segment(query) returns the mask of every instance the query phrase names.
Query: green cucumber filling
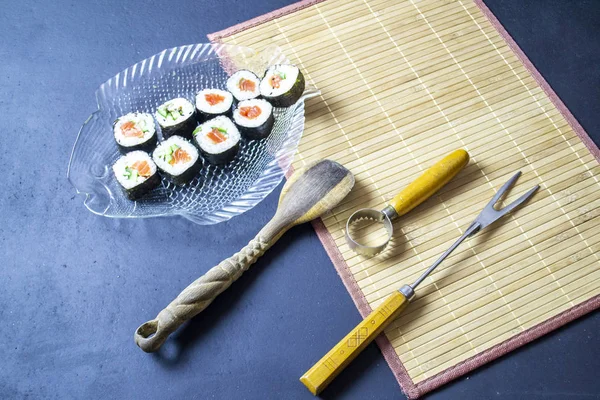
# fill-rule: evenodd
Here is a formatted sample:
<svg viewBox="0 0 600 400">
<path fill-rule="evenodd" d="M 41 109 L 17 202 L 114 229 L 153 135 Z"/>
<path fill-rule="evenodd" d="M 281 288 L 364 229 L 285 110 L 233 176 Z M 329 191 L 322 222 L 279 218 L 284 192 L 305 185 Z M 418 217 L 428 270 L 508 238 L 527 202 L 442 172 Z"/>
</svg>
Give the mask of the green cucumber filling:
<svg viewBox="0 0 600 400">
<path fill-rule="evenodd" d="M 179 118 L 184 116 L 183 109 L 184 108 L 180 106 L 176 106 L 170 103 L 168 103 L 158 108 L 157 112 L 164 118 L 170 118 L 174 121 L 175 121 Z"/>
<path fill-rule="evenodd" d="M 173 159 L 173 155 L 180 147 L 179 145 L 173 144 L 166 149 L 164 153 L 159 156 L 162 160 L 168 163 L 170 163 Z"/>
<path fill-rule="evenodd" d="M 127 166 L 124 171 L 123 176 L 127 178 L 129 180 L 137 180 L 137 179 L 139 176 L 138 171 L 135 169 L 131 168 Z"/>
<path fill-rule="evenodd" d="M 147 133 L 149 131 L 147 127 L 147 123 L 145 119 L 141 119 L 138 124 L 141 130 L 145 133 Z"/>
<path fill-rule="evenodd" d="M 216 129 L 220 132 L 227 134 L 227 130 L 223 128 L 219 127 L 211 127 L 212 130 Z"/>
</svg>

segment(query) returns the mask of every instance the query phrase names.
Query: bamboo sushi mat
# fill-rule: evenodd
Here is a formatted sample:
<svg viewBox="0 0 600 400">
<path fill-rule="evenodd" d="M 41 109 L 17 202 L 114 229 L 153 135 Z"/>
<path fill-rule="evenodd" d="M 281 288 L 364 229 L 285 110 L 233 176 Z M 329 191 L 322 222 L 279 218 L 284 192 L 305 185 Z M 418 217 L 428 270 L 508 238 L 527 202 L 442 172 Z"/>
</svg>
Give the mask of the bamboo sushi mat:
<svg viewBox="0 0 600 400">
<path fill-rule="evenodd" d="M 505 202 L 510 202 L 537 183 L 542 188 L 525 207 L 462 245 L 418 290 L 416 299 L 377 341 L 403 389 L 409 398 L 417 397 L 600 306 L 600 207 L 598 149 L 483 3 L 466 0 L 331 0 L 302 2 L 210 36 L 212 41 L 250 46 L 257 50 L 275 44 L 304 71 L 307 80 L 322 91 L 321 97 L 308 101 L 305 132 L 293 164 L 295 169 L 315 159 L 330 158 L 348 167 L 356 175 L 356 186 L 344 202 L 314 226 L 363 316 L 403 283 L 410 283 L 462 233 L 500 186 L 519 169 L 524 173 Z M 445 154 L 462 147 L 471 154 L 471 163 L 437 195 L 394 223 L 395 237 L 383 254 L 369 260 L 353 254 L 344 241 L 345 220 L 353 211 L 365 207 L 382 208 L 400 190 Z"/>
</svg>

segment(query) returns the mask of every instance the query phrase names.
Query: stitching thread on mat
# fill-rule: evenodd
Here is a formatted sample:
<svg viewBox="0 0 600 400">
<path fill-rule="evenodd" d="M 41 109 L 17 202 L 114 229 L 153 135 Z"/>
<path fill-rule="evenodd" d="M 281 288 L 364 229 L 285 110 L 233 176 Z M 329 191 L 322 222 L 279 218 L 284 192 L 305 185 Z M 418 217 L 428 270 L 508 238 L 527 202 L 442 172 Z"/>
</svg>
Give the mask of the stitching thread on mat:
<svg viewBox="0 0 600 400">
<path fill-rule="evenodd" d="M 498 344 L 435 375 L 415 385 L 419 388 L 423 388 L 423 393 L 431 391 L 483 365 L 511 352 L 516 349 L 582 316 L 600 307 L 600 295 L 597 295 L 563 312 L 524 331 Z M 458 373 L 453 374 L 454 370 Z"/>
<path fill-rule="evenodd" d="M 597 295 L 492 347 L 441 372 L 416 384 L 412 380 L 398 356 L 385 335 L 379 335 L 376 341 L 402 389 L 409 399 L 414 399 L 443 385 L 556 329 L 600 307 L 600 295 Z M 478 7 L 511 50 L 518 58 L 584 144 L 595 158 L 600 162 L 600 150 L 580 124 L 498 20 L 482 0 L 473 0 L 474 4 Z M 363 318 L 372 310 L 334 242 L 321 219 L 316 219 L 312 224 L 335 268 Z M 228 28 L 208 35 L 209 40 L 215 42 L 243 31 L 322 2 L 327 0 L 304 0 Z M 288 173 L 292 173 L 292 167 Z"/>
</svg>

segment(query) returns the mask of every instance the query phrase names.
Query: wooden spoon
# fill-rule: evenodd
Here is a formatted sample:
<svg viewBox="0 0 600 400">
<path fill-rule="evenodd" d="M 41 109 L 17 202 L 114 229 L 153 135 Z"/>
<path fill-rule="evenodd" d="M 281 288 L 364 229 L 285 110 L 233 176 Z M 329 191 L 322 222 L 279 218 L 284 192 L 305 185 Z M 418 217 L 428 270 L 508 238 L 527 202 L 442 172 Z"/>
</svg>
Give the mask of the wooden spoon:
<svg viewBox="0 0 600 400">
<path fill-rule="evenodd" d="M 144 351 L 151 352 L 158 350 L 170 334 L 186 321 L 192 318 L 202 311 L 222 292 L 236 280 L 290 228 L 317 218 L 337 205 L 349 192 L 354 184 L 354 178 L 351 172 L 336 162 L 329 160 L 322 160 L 311 164 L 297 171 L 288 179 L 281 192 L 278 208 L 274 216 L 252 240 L 240 251 L 211 269 L 203 276 L 199 278 L 182 291 L 174 300 L 153 319 L 141 325 L 134 334 L 136 344 Z"/>
</svg>

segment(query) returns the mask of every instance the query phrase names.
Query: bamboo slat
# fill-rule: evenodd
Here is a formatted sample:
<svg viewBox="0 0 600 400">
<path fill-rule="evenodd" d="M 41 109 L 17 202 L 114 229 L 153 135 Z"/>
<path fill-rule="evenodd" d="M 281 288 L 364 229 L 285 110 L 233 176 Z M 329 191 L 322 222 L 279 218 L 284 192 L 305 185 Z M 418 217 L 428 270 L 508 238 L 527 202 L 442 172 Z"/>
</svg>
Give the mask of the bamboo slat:
<svg viewBox="0 0 600 400">
<path fill-rule="evenodd" d="M 600 198 L 600 166 L 556 107 L 478 7 L 467 0 L 448 1 L 430 0 L 328 0 L 249 28 L 220 40 L 227 43 L 249 46 L 259 50 L 275 43 L 303 70 L 308 81 L 323 92 L 307 104 L 306 129 L 293 164 L 295 168 L 322 157 L 337 160 L 353 171 L 357 180 L 355 189 L 334 211 L 322 219 L 368 303 L 374 308 L 404 282 L 410 282 L 458 237 L 504 181 L 519 169 L 524 172 L 508 202 L 536 183 L 542 188 L 529 204 L 506 219 L 494 229 L 480 234 L 458 249 L 418 290 L 418 298 L 385 332 L 413 381 L 418 383 L 600 293 Z M 345 219 L 356 209 L 366 207 L 382 208 L 393 195 L 446 153 L 462 146 L 472 155 L 471 165 L 430 200 L 395 223 L 395 236 L 385 253 L 369 260 L 355 255 L 344 242 Z M 382 232 L 364 229 L 359 233 L 375 241 Z"/>
</svg>

